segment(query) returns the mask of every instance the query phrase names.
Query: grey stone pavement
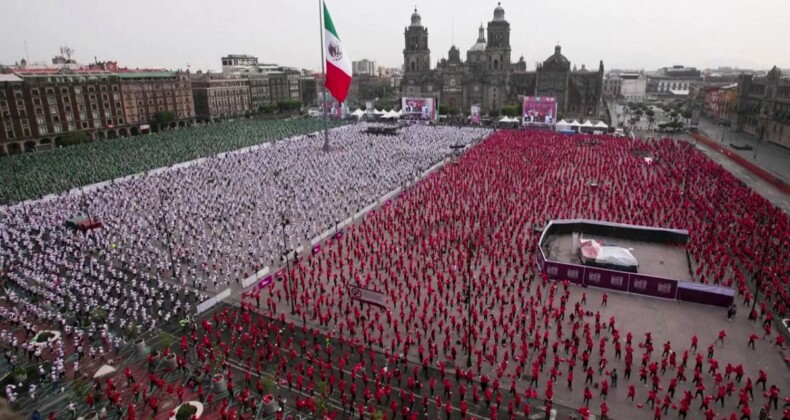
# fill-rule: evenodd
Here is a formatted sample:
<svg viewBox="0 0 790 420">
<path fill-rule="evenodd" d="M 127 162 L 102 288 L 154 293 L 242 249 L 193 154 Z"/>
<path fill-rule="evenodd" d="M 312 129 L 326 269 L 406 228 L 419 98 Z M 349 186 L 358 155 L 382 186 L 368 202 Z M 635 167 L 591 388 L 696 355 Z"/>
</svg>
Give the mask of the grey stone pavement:
<svg viewBox="0 0 790 420">
<path fill-rule="evenodd" d="M 718 126 L 711 120 L 707 118 L 700 118 L 699 129 L 712 139 L 721 142 L 722 146 L 743 157 L 751 161 L 787 182 L 790 182 L 790 149 L 784 148 L 774 143 L 763 141 L 758 147 L 756 136 L 743 132 L 738 132 L 726 127 Z M 755 150 L 741 150 L 731 147 L 733 144 L 739 146 L 750 146 Z"/>
<path fill-rule="evenodd" d="M 710 138 L 720 142 L 723 137 L 722 149 L 728 150 L 754 162 L 759 166 L 790 183 L 790 150 L 768 142 L 764 142 L 758 147 L 755 160 L 755 150 L 739 150 L 732 148 L 730 144 L 741 146 L 748 145 L 754 148 L 756 144 L 756 137 L 744 132 L 737 132 L 725 127 L 717 126 L 709 119 L 703 117 L 700 121 L 700 130 Z M 750 171 L 705 145 L 699 143 L 686 133 L 670 136 L 694 143 L 699 150 L 718 163 L 757 192 L 790 215 L 790 197 Z M 658 133 L 647 131 L 647 121 L 643 118 L 634 127 L 635 135 L 639 137 L 656 137 Z M 609 103 L 611 121 L 615 122 L 619 121 L 624 113 L 624 105 Z M 657 110 L 655 124 L 665 121 L 663 111 Z"/>
</svg>

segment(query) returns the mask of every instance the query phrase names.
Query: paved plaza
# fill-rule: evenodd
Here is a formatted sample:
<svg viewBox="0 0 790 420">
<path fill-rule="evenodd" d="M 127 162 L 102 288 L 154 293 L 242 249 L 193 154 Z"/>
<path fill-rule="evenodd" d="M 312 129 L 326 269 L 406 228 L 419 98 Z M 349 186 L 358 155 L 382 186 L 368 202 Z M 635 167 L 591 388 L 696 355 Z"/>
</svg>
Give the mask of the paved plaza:
<svg viewBox="0 0 790 420">
<path fill-rule="evenodd" d="M 128 253 L 100 251 L 122 239 L 87 240 L 86 274 L 71 281 L 67 270 L 26 284 L 20 274 L 53 269 L 53 260 L 15 266 L 4 282 L 0 328 L 10 349 L 33 337 L 25 330 L 58 329 L 75 321 L 87 326 L 84 341 L 68 339 L 43 353 L 50 366 L 64 366 L 62 390 L 44 378 L 36 400 L 30 397 L 28 383 L 18 389 L 15 405 L 26 413 L 38 407 L 43 415 L 67 420 L 71 402 L 79 414 L 104 407 L 112 418 L 127 418 L 129 413 L 166 419 L 181 401 L 193 399 L 207 404 L 202 418 L 269 418 L 259 407 L 266 393 L 281 396 L 287 413 L 332 412 L 336 418 L 374 417 L 435 419 L 488 418 L 570 418 L 583 412 L 588 387 L 590 413 L 616 419 L 651 419 L 657 416 L 648 399 L 653 389 L 663 418 L 675 418 L 690 399 L 689 418 L 704 418 L 700 405 L 710 395 L 709 407 L 718 417 L 741 412 L 739 392 L 751 382 L 753 397 L 745 400 L 755 413 L 769 402 L 759 381 L 761 370 L 779 391 L 778 409 L 769 411 L 777 419 L 790 389 L 786 351 L 766 316 L 785 312 L 777 298 L 757 308 L 757 320 L 748 320 L 755 286 L 736 268 L 753 262 L 740 253 L 728 258 L 724 244 L 755 248 L 762 237 L 749 234 L 732 215 L 752 213 L 757 220 L 773 217 L 769 205 L 711 162 L 700 145 L 666 140 L 644 141 L 603 137 L 596 143 L 552 133 L 500 130 L 415 184 L 409 181 L 438 160 L 447 161 L 452 143 L 478 141 L 479 132 L 464 134 L 456 128 L 428 128 L 411 137 L 386 138 L 387 143 L 370 145 L 362 136 L 334 137 L 335 152 L 364 164 L 391 165 L 392 178 L 374 185 L 371 170 L 350 166 L 336 185 L 369 183 L 368 195 L 351 204 L 351 213 L 398 185 L 406 188 L 398 197 L 385 201 L 324 242 L 314 256 L 309 247 L 285 270 L 272 256 L 255 253 L 246 256 L 275 272 L 274 284 L 247 288 L 229 278 L 230 296 L 194 319 L 180 322 L 186 313 L 182 300 L 191 308 L 220 289 L 210 287 L 212 264 L 197 265 L 202 283 L 185 276 L 184 298 L 170 275 L 163 242 L 148 250 L 161 258 L 157 270 L 127 263 L 145 255 L 143 242 L 133 236 Z M 695 281 L 736 287 L 736 316 L 728 321 L 726 309 L 629 295 L 543 280 L 533 258 L 539 227 L 549 219 L 578 217 L 688 229 Z M 151 299 L 132 299 L 142 311 L 129 318 L 156 321 L 140 323 L 147 347 L 141 354 L 116 316 L 105 331 L 96 322 L 96 295 L 83 307 L 70 305 L 76 298 L 57 289 L 59 282 L 120 280 L 117 270 L 134 280 L 134 271 L 148 273 L 145 281 L 97 289 L 110 303 L 136 292 Z M 219 198 L 240 166 L 255 180 L 262 175 L 240 155 L 235 166 L 215 161 L 181 171 L 205 185 L 199 193 Z M 305 205 L 292 220 L 308 228 L 306 238 L 332 228 L 332 216 Z M 12 224 L 15 234 L 56 218 L 48 215 L 55 207 L 32 208 L 32 221 L 19 215 Z M 350 284 L 384 294 L 384 307 L 361 303 L 351 296 Z M 195 245 L 185 237 L 189 227 L 171 213 L 183 205 L 172 204 L 165 213 L 182 247 Z M 229 224 L 213 215 L 200 222 L 231 238 L 229 227 L 251 228 L 249 223 Z M 18 350 L 0 366 L 5 372 L 18 363 L 36 372 L 37 362 Z M 111 357 L 119 369 L 112 375 L 93 382 L 89 377 Z M 182 204 L 191 203 L 182 181 L 166 174 L 158 181 L 176 185 Z M 273 172 L 295 158 L 266 150 Z M 74 382 L 78 344 L 91 352 L 78 365 L 85 378 Z M 300 141 L 317 150 L 318 142 L 298 138 L 272 147 L 299 148 Z M 122 186 L 103 191 L 100 200 L 122 200 Z M 129 203 L 153 223 L 151 202 Z M 63 321 L 40 298 L 50 296 L 63 311 Z M 782 267 L 783 249 L 775 249 L 770 271 Z M 167 319 L 144 316 L 149 307 L 173 314 Z M 293 188 L 320 191 L 321 185 L 296 180 Z M 428 135 L 436 152 L 411 141 Z M 346 211 L 348 192 L 329 208 Z M 126 366 L 140 386 L 127 385 Z M 649 167 L 635 150 L 656 158 Z M 419 164 L 402 168 L 398 162 L 416 158 Z M 178 269 L 190 273 L 187 253 Z M 291 247 L 301 242 L 296 230 L 291 232 Z M 148 191 L 143 178 L 130 187 Z M 351 158 L 355 150 L 367 147 L 369 152 Z M 226 388 L 213 384 L 223 374 Z M 175 353 L 175 367 L 163 355 Z M 600 186 L 593 192 L 587 185 L 591 179 Z M 76 270 L 76 266 L 65 260 L 62 268 Z M 124 339 L 116 354 L 114 338 Z M 786 215 L 775 226 L 786 229 Z M 24 307 L 30 315 L 20 314 L 14 307 Z M 358 133 L 359 127 L 337 131 Z"/>
</svg>

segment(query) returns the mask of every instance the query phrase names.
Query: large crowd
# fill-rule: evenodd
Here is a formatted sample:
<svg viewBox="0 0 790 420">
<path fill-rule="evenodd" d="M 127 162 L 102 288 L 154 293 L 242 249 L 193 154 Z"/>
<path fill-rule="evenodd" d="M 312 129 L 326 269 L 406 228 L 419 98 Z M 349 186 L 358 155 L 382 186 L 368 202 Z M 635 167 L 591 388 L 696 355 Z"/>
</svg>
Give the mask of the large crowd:
<svg viewBox="0 0 790 420">
<path fill-rule="evenodd" d="M 628 140 L 601 136 L 567 136 L 541 132 L 499 131 L 463 156 L 331 239 L 318 254 L 303 253 L 283 282 L 245 292 L 241 307 L 214 313 L 181 338 L 181 357 L 208 373 L 220 358 L 230 392 L 219 401 L 195 379 L 193 392 L 223 418 L 248 417 L 262 386 L 250 378 L 270 366 L 282 388 L 297 392 L 296 409 L 316 413 L 320 394 L 337 403 L 326 410 L 331 417 L 378 412 L 388 418 L 522 418 L 539 409 L 548 412 L 560 397 L 581 415 L 628 417 L 607 405 L 609 396 L 623 394 L 641 409 L 632 418 L 754 418 L 765 405 L 778 419 L 790 384 L 780 372 L 765 372 L 742 360 L 725 360 L 718 354 L 725 341 L 748 348 L 760 336 L 727 337 L 727 328 L 681 342 L 658 341 L 659 333 L 603 313 L 607 298 L 587 302 L 593 291 L 546 280 L 535 268 L 536 227 L 552 219 L 577 217 L 690 230 L 689 252 L 697 268 L 695 281 L 731 286 L 738 291 L 738 304 L 765 330 L 761 353 L 784 347 L 783 338 L 771 328 L 773 318 L 787 316 L 790 230 L 788 217 L 685 142 Z M 37 322 L 71 324 L 58 309 L 84 320 L 103 307 L 108 317 L 79 334 L 105 336 L 107 330 L 122 331 L 132 322 L 147 329 L 183 316 L 208 295 L 274 262 L 283 249 L 278 237 L 284 227 L 288 249 L 293 249 L 444 158 L 453 144 L 471 142 L 487 133 L 473 129 L 409 127 L 396 139 L 368 137 L 359 126 L 333 130 L 333 152 L 319 154 L 321 138 L 301 138 L 112 186 L 93 193 L 10 210 L 0 225 L 0 266 L 6 267 L 8 301 L 16 308 L 0 312 L 0 326 Z M 84 236 L 61 227 L 65 219 L 87 208 L 106 225 Z M 348 291 L 351 284 L 386 294 L 386 308 L 359 304 Z M 760 291 L 758 311 L 748 313 L 756 286 Z M 111 352 L 112 340 L 100 341 L 97 351 Z M 157 412 L 148 395 L 142 413 Z M 22 346 L 9 335 L 5 338 L 7 349 Z M 290 295 L 296 296 L 296 313 L 290 314 Z M 172 244 L 175 264 L 168 257 L 166 243 Z M 70 336 L 74 350 L 81 340 Z"/>
<path fill-rule="evenodd" d="M 9 208 L 0 224 L 0 264 L 11 284 L 56 305 L 48 309 L 33 305 L 26 311 L 41 317 L 61 317 L 58 307 L 80 320 L 93 320 L 97 308 L 102 308 L 100 318 L 119 331 L 152 329 L 158 322 L 171 323 L 193 312 L 195 304 L 259 271 L 263 266 L 277 264 L 285 249 L 295 249 L 423 171 L 452 152 L 450 145 L 470 142 L 482 136 L 486 130 L 414 127 L 405 129 L 398 138 L 368 136 L 362 125 L 341 127 L 330 132 L 334 151 L 321 153 L 321 136 L 292 138 L 248 153 L 239 153 L 78 194 L 65 195 L 55 200 Z M 79 213 L 101 221 L 104 226 L 85 235 L 74 234 L 63 223 Z"/>
<path fill-rule="evenodd" d="M 468 153 L 458 164 L 415 186 L 318 255 L 306 258 L 293 271 L 298 320 L 332 334 L 410 357 L 416 367 L 444 367 L 462 372 L 456 378 L 470 377 L 483 382 L 496 380 L 504 389 L 514 386 L 519 393 L 540 388 L 549 402 L 558 373 L 564 371 L 572 389 L 575 363 L 583 364 L 582 372 L 575 370 L 577 382 L 583 375 L 598 384 L 609 382 L 607 365 L 625 354 L 621 372 L 630 380 L 631 369 L 646 372 L 654 386 L 652 391 L 666 414 L 668 405 L 688 414 L 689 394 L 665 396 L 669 387 L 693 391 L 707 387 L 703 415 L 707 418 L 722 418 L 707 400 L 708 392 L 716 398 L 723 388 L 729 401 L 736 400 L 746 385 L 719 374 L 727 361 L 716 361 L 710 348 L 706 358 L 696 352 L 696 337 L 687 337 L 695 345 L 689 354 L 688 343 L 653 343 L 650 331 L 623 331 L 616 328 L 616 319 L 595 318 L 566 285 L 545 287 L 535 270 L 534 251 L 538 236 L 533 228 L 556 218 L 587 218 L 642 225 L 686 229 L 693 233 L 688 248 L 696 267 L 695 281 L 735 287 L 749 318 L 760 319 L 770 344 L 784 348 L 784 336 L 769 327 L 775 317 L 787 317 L 790 264 L 790 229 L 787 216 L 685 142 L 573 137 L 551 134 L 502 131 Z M 264 310 L 287 319 L 288 281 L 261 295 L 252 295 Z M 362 308 L 351 296 L 349 284 L 386 293 L 388 309 Z M 761 305 L 748 314 L 755 287 L 752 277 L 757 276 Z M 471 346 L 473 369 L 463 367 L 462 356 Z M 451 391 L 457 396 L 463 381 L 450 381 Z M 741 417 L 744 404 L 727 408 Z M 753 382 L 761 380 L 758 371 L 747 371 Z M 474 307 L 468 320 L 466 300 L 471 298 Z M 707 345 L 724 336 L 711 333 Z M 787 377 L 772 378 L 787 388 Z M 518 379 L 532 372 L 532 382 Z M 661 357 L 652 350 L 664 345 Z M 632 366 L 635 357 L 641 358 L 641 366 Z M 730 368 L 745 369 L 734 361 Z M 690 356 L 697 366 L 686 365 Z M 379 384 L 368 389 L 375 395 Z M 608 325 L 609 334 L 599 332 Z"/>
<path fill-rule="evenodd" d="M 306 133 L 323 129 L 323 121 L 314 119 L 295 119 L 291 120 L 263 120 L 227 122 L 220 124 L 210 124 L 131 137 L 99 141 L 68 147 L 64 147 L 42 153 L 31 153 L 3 157 L 0 161 L 0 204 L 36 199 L 49 194 L 56 194 L 70 189 L 123 177 L 162 167 Z"/>
</svg>

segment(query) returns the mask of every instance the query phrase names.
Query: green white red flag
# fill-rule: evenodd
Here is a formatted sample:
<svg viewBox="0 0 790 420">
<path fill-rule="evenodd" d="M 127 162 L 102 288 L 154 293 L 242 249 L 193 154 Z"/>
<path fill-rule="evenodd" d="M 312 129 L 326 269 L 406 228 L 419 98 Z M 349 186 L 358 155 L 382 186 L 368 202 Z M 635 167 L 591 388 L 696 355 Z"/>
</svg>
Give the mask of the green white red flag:
<svg viewBox="0 0 790 420">
<path fill-rule="evenodd" d="M 341 103 L 345 101 L 348 92 L 352 77 L 352 64 L 350 59 L 345 53 L 330 15 L 325 4 L 323 5 L 324 29 L 324 48 L 326 63 L 326 69 L 325 86 L 336 100 Z"/>
</svg>

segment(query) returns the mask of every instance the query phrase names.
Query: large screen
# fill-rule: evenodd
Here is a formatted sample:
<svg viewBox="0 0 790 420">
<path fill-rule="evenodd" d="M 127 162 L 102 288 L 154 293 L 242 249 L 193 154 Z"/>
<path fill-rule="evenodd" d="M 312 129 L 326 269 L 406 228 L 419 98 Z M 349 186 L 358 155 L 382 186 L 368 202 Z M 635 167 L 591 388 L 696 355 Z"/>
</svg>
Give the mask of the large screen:
<svg viewBox="0 0 790 420">
<path fill-rule="evenodd" d="M 471 108 L 471 122 L 474 124 L 479 124 L 480 122 L 480 109 L 479 105 L 472 105 Z"/>
<path fill-rule="evenodd" d="M 557 106 L 555 97 L 541 97 L 525 96 L 523 100 L 523 124 L 556 124 L 556 119 Z"/>
<path fill-rule="evenodd" d="M 432 121 L 436 120 L 436 106 L 434 98 L 416 98 L 404 97 L 402 100 L 402 111 L 401 120 L 427 121 Z"/>
</svg>

